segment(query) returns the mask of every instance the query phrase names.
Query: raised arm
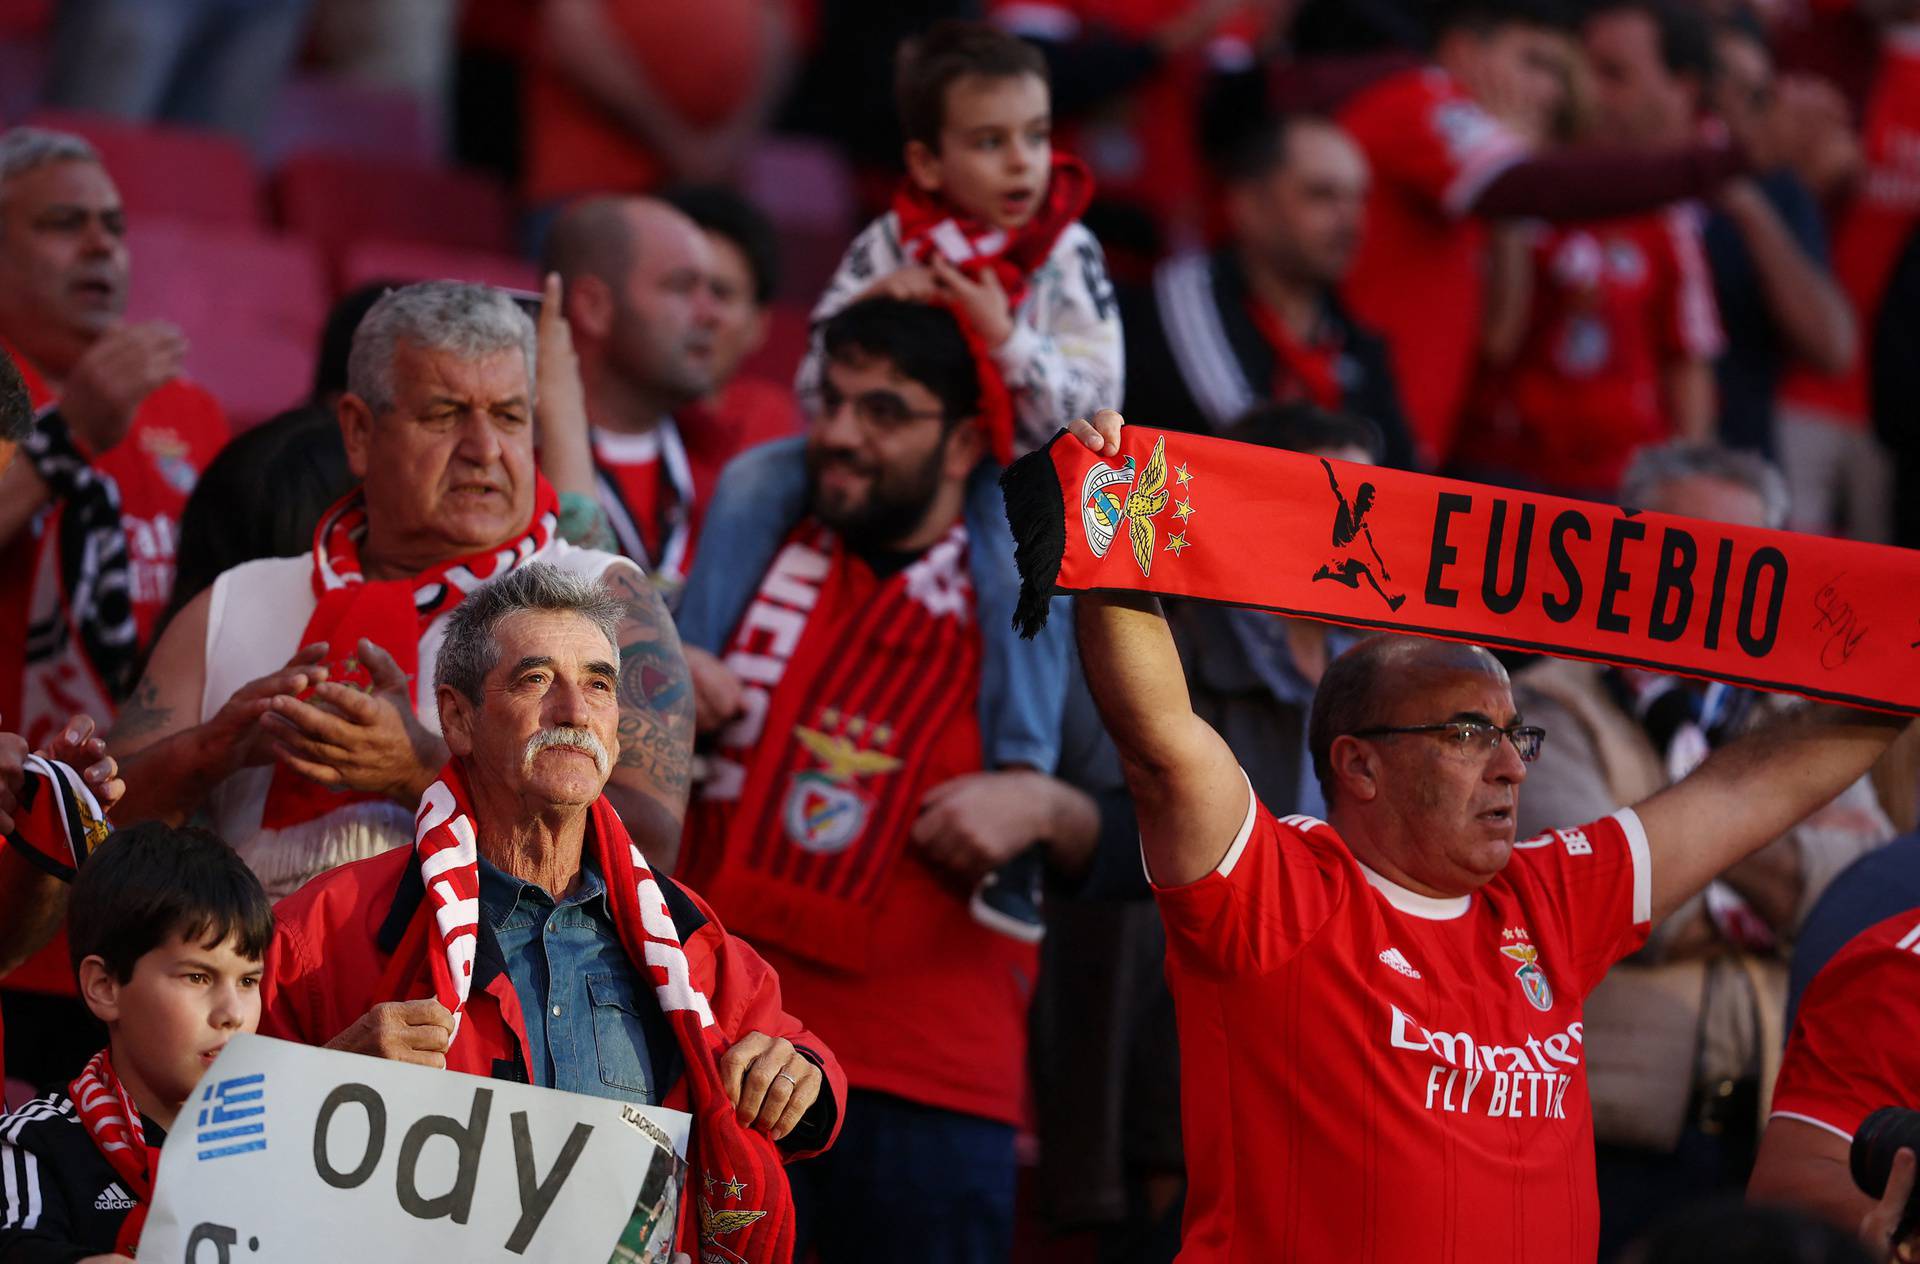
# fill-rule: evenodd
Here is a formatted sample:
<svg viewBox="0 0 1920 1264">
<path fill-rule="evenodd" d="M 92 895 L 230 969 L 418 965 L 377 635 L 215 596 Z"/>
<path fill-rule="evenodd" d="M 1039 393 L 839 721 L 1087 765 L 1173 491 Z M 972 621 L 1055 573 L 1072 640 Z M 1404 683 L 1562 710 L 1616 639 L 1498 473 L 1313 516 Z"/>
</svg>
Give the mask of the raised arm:
<svg viewBox="0 0 1920 1264">
<path fill-rule="evenodd" d="M 1153 881 L 1163 886 L 1182 885 L 1202 878 L 1219 864 L 1247 816 L 1249 786 L 1231 750 L 1215 731 L 1193 712 L 1176 646 L 1156 599 L 1145 595 L 1086 594 L 1076 598 L 1079 653 L 1093 698 L 1119 753 L 1124 775 L 1137 809 L 1142 846 Z M 1075 420 L 1069 430 L 1096 452 L 1119 452 L 1120 414 L 1107 409 L 1091 423 Z"/>
<path fill-rule="evenodd" d="M 1800 708 L 1717 750 L 1690 775 L 1634 807 L 1646 832 L 1651 861 L 1653 918 L 1656 923 L 1727 868 L 1779 837 L 1867 772 L 1912 719 L 1831 706 Z"/>
<path fill-rule="evenodd" d="M 695 718 L 694 699 L 688 667 L 673 623 L 658 592 L 631 567 L 620 566 L 607 575 L 608 585 L 628 603 L 627 615 L 620 628 L 619 732 L 620 752 L 605 792 L 652 867 L 669 873 L 677 859 L 691 780 Z"/>
</svg>

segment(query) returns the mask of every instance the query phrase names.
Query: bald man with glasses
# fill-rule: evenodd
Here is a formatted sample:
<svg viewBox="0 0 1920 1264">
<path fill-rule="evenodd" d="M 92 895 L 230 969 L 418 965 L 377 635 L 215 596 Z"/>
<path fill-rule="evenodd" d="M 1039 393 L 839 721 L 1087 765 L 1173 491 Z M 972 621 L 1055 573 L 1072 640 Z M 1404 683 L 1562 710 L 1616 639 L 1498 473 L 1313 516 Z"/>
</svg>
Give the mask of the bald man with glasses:
<svg viewBox="0 0 1920 1264">
<path fill-rule="evenodd" d="M 1090 687 L 1119 749 L 1138 812 L 1143 855 L 1168 934 L 1168 975 L 1178 1018 L 1189 1186 L 1181 1261 L 1446 1259 L 1592 1264 L 1599 1216 L 1584 1050 L 1583 1001 L 1611 965 L 1638 948 L 1653 923 L 1724 869 L 1779 835 L 1863 774 L 1906 724 L 1903 718 L 1811 707 L 1714 752 L 1692 775 L 1638 804 L 1526 840 L 1515 839 L 1518 794 L 1546 734 L 1522 721 L 1504 667 L 1482 648 L 1392 635 L 1366 639 L 1330 663 L 1314 698 L 1307 739 L 1329 818 L 1275 817 L 1258 800 L 1228 746 L 1192 710 L 1175 644 L 1152 597 L 1104 593 L 1077 598 L 1077 633 Z M 1109 412 L 1070 427 L 1095 452 L 1117 453 L 1121 418 Z"/>
</svg>

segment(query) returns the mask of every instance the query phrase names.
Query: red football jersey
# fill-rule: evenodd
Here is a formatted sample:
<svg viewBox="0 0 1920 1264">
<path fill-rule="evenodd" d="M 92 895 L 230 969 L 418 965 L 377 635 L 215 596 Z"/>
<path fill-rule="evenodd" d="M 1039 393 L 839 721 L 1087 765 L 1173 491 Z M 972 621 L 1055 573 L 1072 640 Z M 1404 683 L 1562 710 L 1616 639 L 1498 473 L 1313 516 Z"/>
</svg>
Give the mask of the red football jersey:
<svg viewBox="0 0 1920 1264">
<path fill-rule="evenodd" d="M 172 592 L 180 513 L 200 473 L 229 438 L 230 429 L 216 400 L 200 387 L 175 378 L 143 401 L 125 438 L 93 463 L 112 478 L 120 493 L 123 529 L 127 539 L 132 605 L 142 647 L 147 645 Z M 79 674 L 87 670 L 77 663 L 50 685 L 50 697 L 23 698 L 23 678 L 31 599 L 36 590 L 58 585 L 58 508 L 38 515 L 28 529 L 0 551 L 0 674 L 0 718 L 37 748 L 72 711 L 87 710 L 103 725 L 112 719 L 97 683 Z M 28 361 L 14 354 L 36 410 L 51 401 L 54 394 Z"/>
<path fill-rule="evenodd" d="M 1505 871 L 1475 894 L 1444 901 L 1405 890 L 1361 865 L 1330 826 L 1309 816 L 1273 817 L 1251 794 L 1247 821 L 1215 872 L 1187 886 L 1155 889 L 1168 936 L 1167 970 L 1178 1018 L 1189 1189 L 1181 1261 L 1403 1262 L 1592 1262 L 1599 1234 L 1593 1132 L 1583 1057 L 1582 1002 L 1611 964 L 1641 945 L 1650 927 L 1650 871 L 1644 832 L 1632 810 L 1520 843 Z"/>
<path fill-rule="evenodd" d="M 1827 1130 L 1849 1140 L 1867 1116 L 1884 1105 L 1920 1109 L 1920 1043 L 1913 1038 L 1920 1029 L 1920 910 L 1908 911 L 1875 925 L 1852 940 L 1821 969 L 1804 993 L 1776 1084 L 1771 1117 L 1795 1119 Z"/>
<path fill-rule="evenodd" d="M 1605 223 L 1542 229 L 1533 245 L 1529 330 L 1512 363 L 1488 377 L 1474 422 L 1461 437 L 1462 453 L 1470 463 L 1512 471 L 1541 486 L 1574 493 L 1611 493 L 1636 449 L 1672 437 L 1674 428 L 1663 385 L 1663 369 L 1676 359 L 1711 360 L 1725 348 L 1711 277 L 1702 246 L 1699 207 L 1687 203 L 1658 213 Z"/>
<path fill-rule="evenodd" d="M 1338 118 L 1368 155 L 1373 177 L 1363 243 L 1342 292 L 1354 316 L 1386 339 L 1421 461 L 1431 466 L 1449 457 L 1480 336 L 1484 226 L 1465 215 L 1487 183 L 1528 154 L 1527 141 L 1482 109 L 1446 72 L 1430 65 L 1391 76 L 1357 95 Z"/>
<path fill-rule="evenodd" d="M 1832 263 L 1835 276 L 1851 302 L 1860 329 L 1873 329 L 1887 283 L 1920 218 L 1920 71 L 1920 34 L 1911 27 L 1895 27 L 1884 37 L 1880 63 L 1862 123 L 1864 157 L 1869 168 L 1832 224 Z M 1794 359 L 1779 386 L 1782 400 L 1849 428 L 1866 428 L 1869 418 L 1868 377 L 1870 357 L 1862 352 L 1843 375 L 1825 375 Z"/>
</svg>

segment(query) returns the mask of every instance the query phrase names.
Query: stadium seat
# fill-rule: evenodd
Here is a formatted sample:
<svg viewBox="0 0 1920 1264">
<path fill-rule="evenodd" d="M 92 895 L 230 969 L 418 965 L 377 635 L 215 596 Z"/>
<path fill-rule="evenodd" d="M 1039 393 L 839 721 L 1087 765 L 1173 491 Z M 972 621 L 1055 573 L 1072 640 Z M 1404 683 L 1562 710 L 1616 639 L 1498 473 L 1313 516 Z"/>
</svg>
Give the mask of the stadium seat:
<svg viewBox="0 0 1920 1264">
<path fill-rule="evenodd" d="M 0 123 L 10 124 L 27 116 L 39 102 L 49 58 L 47 43 L 39 39 L 6 35 L 0 27 Z"/>
<path fill-rule="evenodd" d="M 479 173 L 334 152 L 311 151 L 286 160 L 274 181 L 280 223 L 317 241 L 336 267 L 350 244 L 376 238 L 503 254 L 512 252 L 514 213 L 510 195 L 495 179 Z"/>
<path fill-rule="evenodd" d="M 270 168 L 295 153 L 320 150 L 423 164 L 437 163 L 439 157 L 433 133 L 416 97 L 406 91 L 353 84 L 315 74 L 296 77 L 282 88 L 261 140 L 261 158 Z"/>
<path fill-rule="evenodd" d="M 336 278 L 341 293 L 374 282 L 391 280 L 406 282 L 437 279 L 469 281 L 523 291 L 540 289 L 539 270 L 532 264 L 516 256 L 453 249 L 402 242 L 371 240 L 349 245 L 339 261 Z"/>
<path fill-rule="evenodd" d="M 241 142 L 221 134 L 170 125 L 139 122 L 79 111 L 44 109 L 33 112 L 25 121 L 29 124 L 75 133 L 92 142 L 117 185 L 131 220 L 158 217 L 240 228 L 263 226 L 259 181 L 247 149 Z"/>
<path fill-rule="evenodd" d="M 759 350 L 745 361 L 740 372 L 743 377 L 754 377 L 791 384 L 806 350 L 809 330 L 807 307 L 776 301 L 769 311 L 769 330 L 767 340 Z"/>
<path fill-rule="evenodd" d="M 857 230 L 857 202 L 851 167 L 829 144 L 804 138 L 777 136 L 769 138 L 750 155 L 743 181 L 745 194 L 774 222 L 783 262 L 783 295 L 811 303 L 828 282 L 842 252 Z"/>
<path fill-rule="evenodd" d="M 246 429 L 304 398 L 310 388 L 327 301 L 322 263 L 316 246 L 303 239 L 251 229 L 220 228 L 178 221 L 135 220 L 128 229 L 133 260 L 129 318 L 167 320 L 181 327 L 190 341 L 186 371 L 220 400 L 236 430 Z"/>
</svg>

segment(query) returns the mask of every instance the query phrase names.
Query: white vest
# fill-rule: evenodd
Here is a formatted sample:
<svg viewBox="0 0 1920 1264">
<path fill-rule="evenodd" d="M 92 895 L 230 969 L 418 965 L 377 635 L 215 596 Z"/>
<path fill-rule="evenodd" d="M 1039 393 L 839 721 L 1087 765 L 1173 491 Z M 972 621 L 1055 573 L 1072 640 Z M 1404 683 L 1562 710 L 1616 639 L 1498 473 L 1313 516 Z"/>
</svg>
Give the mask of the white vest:
<svg viewBox="0 0 1920 1264">
<path fill-rule="evenodd" d="M 349 803 L 311 821 L 280 830 L 263 829 L 261 822 L 275 763 L 241 769 L 215 786 L 206 803 L 213 827 L 249 865 L 275 900 L 324 871 L 413 841 L 413 808 L 388 801 Z M 297 651 L 318 602 L 312 587 L 312 559 L 305 556 L 250 561 L 220 574 L 211 590 L 205 650 L 205 685 L 198 717 L 204 724 L 244 685 L 281 669 Z M 433 688 L 433 670 L 451 607 L 429 624 L 420 642 L 414 704 L 415 715 L 426 729 L 438 735 L 440 728 Z M 638 568 L 626 558 L 574 546 L 556 538 L 532 557 L 579 576 L 599 578 L 615 567 Z"/>
</svg>

